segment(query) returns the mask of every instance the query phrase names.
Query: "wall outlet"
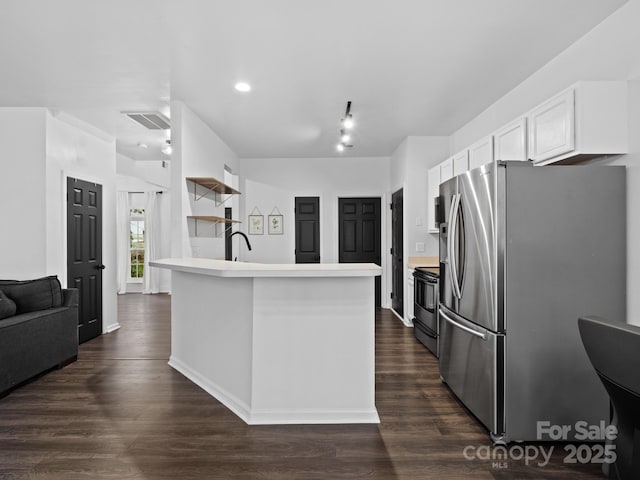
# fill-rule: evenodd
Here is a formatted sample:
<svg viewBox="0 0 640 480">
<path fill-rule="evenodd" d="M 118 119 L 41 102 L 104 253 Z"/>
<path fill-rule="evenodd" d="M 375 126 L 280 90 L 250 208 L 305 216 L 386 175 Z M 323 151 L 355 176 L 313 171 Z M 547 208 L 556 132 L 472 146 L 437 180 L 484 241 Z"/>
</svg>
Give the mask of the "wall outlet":
<svg viewBox="0 0 640 480">
<path fill-rule="evenodd" d="M 424 252 L 425 250 L 425 246 L 424 242 L 416 242 L 416 244 L 415 248 L 416 252 Z"/>
</svg>

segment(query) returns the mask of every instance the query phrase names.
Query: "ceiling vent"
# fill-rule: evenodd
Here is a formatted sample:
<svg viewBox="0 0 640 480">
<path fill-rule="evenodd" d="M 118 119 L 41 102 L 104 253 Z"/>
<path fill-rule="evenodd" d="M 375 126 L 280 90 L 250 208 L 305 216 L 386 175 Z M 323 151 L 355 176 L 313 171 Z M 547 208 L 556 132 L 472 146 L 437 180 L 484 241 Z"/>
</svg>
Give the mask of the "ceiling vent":
<svg viewBox="0 0 640 480">
<path fill-rule="evenodd" d="M 165 130 L 170 129 L 169 119 L 159 112 L 121 112 L 148 129 L 153 130 Z"/>
</svg>

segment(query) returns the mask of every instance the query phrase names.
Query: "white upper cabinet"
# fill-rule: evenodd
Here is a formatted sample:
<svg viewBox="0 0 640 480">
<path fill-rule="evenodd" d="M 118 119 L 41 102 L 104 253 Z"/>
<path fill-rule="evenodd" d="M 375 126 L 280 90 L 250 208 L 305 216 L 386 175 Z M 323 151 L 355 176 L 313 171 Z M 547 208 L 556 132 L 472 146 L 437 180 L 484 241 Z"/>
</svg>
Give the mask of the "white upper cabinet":
<svg viewBox="0 0 640 480">
<path fill-rule="evenodd" d="M 528 156 L 536 165 L 543 165 L 564 160 L 567 163 L 608 154 L 621 154 L 627 152 L 627 100 L 626 81 L 595 81 L 593 82 L 580 82 L 532 110 L 527 116 L 528 126 Z"/>
<path fill-rule="evenodd" d="M 570 89 L 544 103 L 533 110 L 528 114 L 529 132 L 529 154 L 532 160 L 536 163 L 565 154 L 574 150 L 574 90 Z"/>
<path fill-rule="evenodd" d="M 449 179 L 453 177 L 454 175 L 453 156 L 444 161 L 439 165 L 440 169 L 440 177 L 439 182 L 442 183 Z"/>
<path fill-rule="evenodd" d="M 493 152 L 494 147 L 493 144 L 493 136 L 488 136 L 472 145 L 468 148 L 469 156 L 469 169 L 473 169 L 492 162 L 494 157 Z"/>
<path fill-rule="evenodd" d="M 527 152 L 526 125 L 527 125 L 525 116 L 521 118 L 503 127 L 494 133 L 493 137 L 494 153 L 495 160 L 509 160 L 528 161 Z"/>
<path fill-rule="evenodd" d="M 439 196 L 440 174 L 440 164 L 428 170 L 428 188 L 427 211 L 427 225 L 429 233 L 438 233 L 438 228 L 435 223 L 436 219 L 435 210 L 435 198 Z"/>
<path fill-rule="evenodd" d="M 469 170 L 469 160 L 468 151 L 469 150 L 465 149 L 452 157 L 453 165 L 453 176 L 459 175 Z"/>
</svg>

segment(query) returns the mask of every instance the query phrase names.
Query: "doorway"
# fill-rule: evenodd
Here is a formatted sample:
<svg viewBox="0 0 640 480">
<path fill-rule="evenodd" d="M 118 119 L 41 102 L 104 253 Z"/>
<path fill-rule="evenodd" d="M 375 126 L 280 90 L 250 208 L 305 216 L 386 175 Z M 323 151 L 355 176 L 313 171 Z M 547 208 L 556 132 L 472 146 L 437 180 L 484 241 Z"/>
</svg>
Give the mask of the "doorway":
<svg viewBox="0 0 640 480">
<path fill-rule="evenodd" d="M 374 263 L 381 266 L 381 198 L 339 198 L 339 263 Z M 375 305 L 377 309 L 381 306 L 381 276 L 375 276 Z"/>
<path fill-rule="evenodd" d="M 79 292 L 78 321 L 78 334 L 80 343 L 87 341 L 102 334 L 102 272 L 105 267 L 102 263 L 102 185 L 81 180 L 75 178 L 67 177 L 67 283 L 69 288 L 77 288 Z"/>
<path fill-rule="evenodd" d="M 402 318 L 404 318 L 403 305 L 404 288 L 403 287 L 404 282 L 403 261 L 403 190 L 401 189 L 392 194 L 392 202 L 391 204 L 392 218 L 391 259 L 392 263 L 392 291 L 391 295 L 392 305 L 392 309 Z"/>
<path fill-rule="evenodd" d="M 319 197 L 295 197 L 295 263 L 320 263 L 320 228 L 319 205 Z"/>
</svg>

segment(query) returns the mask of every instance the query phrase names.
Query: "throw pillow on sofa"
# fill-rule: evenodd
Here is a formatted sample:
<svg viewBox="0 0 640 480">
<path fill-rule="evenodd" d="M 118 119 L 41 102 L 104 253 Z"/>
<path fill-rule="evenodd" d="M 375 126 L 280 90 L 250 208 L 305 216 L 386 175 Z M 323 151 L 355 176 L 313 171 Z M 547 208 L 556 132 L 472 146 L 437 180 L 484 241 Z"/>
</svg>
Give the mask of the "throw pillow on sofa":
<svg viewBox="0 0 640 480">
<path fill-rule="evenodd" d="M 9 298 L 7 296 L 1 289 L 0 291 L 0 320 L 6 318 L 10 317 L 15 315 L 16 311 L 16 304 Z"/>
<path fill-rule="evenodd" d="M 57 276 L 54 275 L 37 279 L 20 281 L 12 280 L 0 280 L 0 288 L 16 305 L 16 314 L 20 314 L 62 306 L 63 301 L 62 288 Z"/>
</svg>

